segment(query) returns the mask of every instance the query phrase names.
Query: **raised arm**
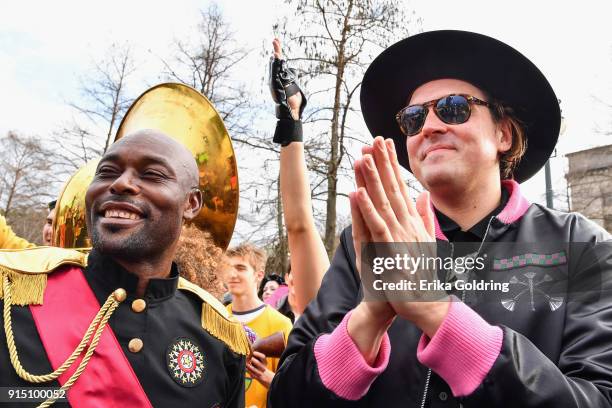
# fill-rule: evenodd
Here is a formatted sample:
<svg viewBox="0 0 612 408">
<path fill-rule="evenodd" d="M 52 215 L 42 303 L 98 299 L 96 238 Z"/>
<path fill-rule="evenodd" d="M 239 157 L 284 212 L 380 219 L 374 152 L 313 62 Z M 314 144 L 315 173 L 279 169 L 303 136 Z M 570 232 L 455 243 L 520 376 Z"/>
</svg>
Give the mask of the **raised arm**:
<svg viewBox="0 0 612 408">
<path fill-rule="evenodd" d="M 273 43 L 274 47 L 274 57 L 271 63 L 271 90 L 277 106 L 277 114 L 278 122 L 274 140 L 281 144 L 280 167 L 281 177 L 280 190 L 291 256 L 291 271 L 294 281 L 296 296 L 296 312 L 301 315 L 305 308 L 314 297 L 319 289 L 324 274 L 330 265 L 324 245 L 315 224 L 313 215 L 310 186 L 308 178 L 302 137 L 301 114 L 306 104 L 305 96 L 295 82 L 295 75 L 287 68 L 286 63 L 282 58 L 280 41 L 276 38 Z"/>
</svg>

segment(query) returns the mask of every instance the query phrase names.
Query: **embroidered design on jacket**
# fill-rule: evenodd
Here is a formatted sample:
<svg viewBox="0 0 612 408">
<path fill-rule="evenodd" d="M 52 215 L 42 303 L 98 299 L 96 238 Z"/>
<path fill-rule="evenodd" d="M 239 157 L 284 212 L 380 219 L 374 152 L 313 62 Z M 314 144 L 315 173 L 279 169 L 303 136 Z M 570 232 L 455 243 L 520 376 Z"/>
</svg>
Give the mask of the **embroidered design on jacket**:
<svg viewBox="0 0 612 408">
<path fill-rule="evenodd" d="M 511 298 L 506 298 L 501 300 L 502 306 L 509 311 L 514 311 L 517 303 L 522 297 L 527 296 L 530 304 L 531 311 L 536 311 L 534 298 L 536 294 L 545 298 L 551 311 L 554 312 L 562 306 L 564 298 L 559 296 L 551 296 L 539 287 L 543 284 L 553 282 L 553 278 L 548 274 L 546 274 L 538 280 L 534 279 L 538 274 L 534 272 L 528 272 L 523 274 L 512 276 L 509 281 L 510 285 L 519 285 L 524 287 L 516 295 Z M 523 281 L 522 276 L 527 279 Z"/>
<path fill-rule="evenodd" d="M 171 376 L 176 383 L 185 387 L 193 387 L 199 384 L 203 380 L 204 364 L 204 357 L 202 351 L 195 342 L 187 338 L 181 337 L 174 340 L 169 346 L 167 350 L 166 360 L 168 369 Z"/>
<path fill-rule="evenodd" d="M 568 263 L 565 251 L 561 251 L 550 254 L 544 254 L 528 253 L 514 256 L 510 258 L 494 259 L 493 270 L 506 270 L 518 267 L 521 267 L 529 265 L 544 266 L 554 266 Z"/>
</svg>

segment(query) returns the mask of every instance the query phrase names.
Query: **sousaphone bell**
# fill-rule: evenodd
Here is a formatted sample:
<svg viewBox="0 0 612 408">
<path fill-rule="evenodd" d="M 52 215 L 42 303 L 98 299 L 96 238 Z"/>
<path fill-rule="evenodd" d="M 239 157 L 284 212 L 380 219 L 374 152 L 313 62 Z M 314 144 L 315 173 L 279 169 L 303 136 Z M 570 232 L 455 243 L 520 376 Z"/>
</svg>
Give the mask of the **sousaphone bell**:
<svg viewBox="0 0 612 408">
<path fill-rule="evenodd" d="M 136 99 L 125 115 L 116 134 L 115 141 L 127 135 L 143 129 L 155 129 L 180 142 L 191 151 L 199 169 L 199 185 L 203 198 L 203 208 L 193 222 L 197 227 L 210 233 L 216 245 L 223 249 L 228 247 L 236 222 L 238 209 L 239 193 L 236 159 L 230 137 L 220 116 L 210 101 L 196 90 L 186 85 L 175 83 L 164 83 L 149 89 Z M 59 197 L 57 204 L 56 220 L 54 224 L 53 245 L 69 248 L 90 248 L 91 244 L 85 221 L 85 193 L 95 173 L 99 159 L 87 164 L 70 178 Z"/>
</svg>

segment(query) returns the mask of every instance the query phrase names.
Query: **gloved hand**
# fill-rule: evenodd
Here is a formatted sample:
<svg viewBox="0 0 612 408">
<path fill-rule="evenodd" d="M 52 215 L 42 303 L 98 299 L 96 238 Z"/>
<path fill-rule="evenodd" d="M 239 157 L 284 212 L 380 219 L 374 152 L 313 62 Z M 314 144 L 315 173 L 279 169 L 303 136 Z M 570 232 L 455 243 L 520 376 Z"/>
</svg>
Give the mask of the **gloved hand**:
<svg viewBox="0 0 612 408">
<path fill-rule="evenodd" d="M 276 104 L 276 117 L 279 119 L 287 119 L 300 120 L 303 111 L 306 105 L 306 98 L 296 82 L 296 76 L 293 70 L 288 67 L 286 60 L 275 57 L 270 58 L 270 67 L 269 71 L 270 75 L 269 82 L 270 89 L 273 99 Z M 301 100 L 301 104 L 299 101 L 299 108 L 295 109 L 295 104 L 291 99 L 300 99 L 298 98 L 290 98 L 300 92 Z M 298 113 L 298 117 L 294 117 L 294 113 Z M 299 113 L 294 111 L 299 109 Z"/>
<path fill-rule="evenodd" d="M 296 82 L 296 75 L 287 65 L 281 54 L 280 41 L 276 38 L 273 42 L 274 48 L 274 56 L 271 57 L 269 71 L 269 84 L 272 97 L 276 105 L 276 116 L 278 119 L 273 141 L 279 143 L 283 146 L 287 146 L 294 141 L 302 142 L 302 131 L 301 116 L 307 102 L 305 95 Z"/>
</svg>

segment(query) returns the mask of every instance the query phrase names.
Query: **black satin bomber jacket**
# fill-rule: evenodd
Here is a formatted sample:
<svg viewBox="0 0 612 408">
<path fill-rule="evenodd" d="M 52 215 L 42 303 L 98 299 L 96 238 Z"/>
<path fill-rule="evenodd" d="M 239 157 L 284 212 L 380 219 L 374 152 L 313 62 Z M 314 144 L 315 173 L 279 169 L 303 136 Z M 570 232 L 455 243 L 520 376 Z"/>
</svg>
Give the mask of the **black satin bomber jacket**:
<svg viewBox="0 0 612 408">
<path fill-rule="evenodd" d="M 554 293 L 532 291 L 536 296 L 528 296 L 530 292 L 516 292 L 504 300 L 503 296 L 472 293 L 465 297 L 465 303 L 491 324 L 503 328 L 503 341 L 500 353 L 483 382 L 471 395 L 455 398 L 446 383 L 434 371 L 427 382 L 429 369 L 417 361 L 416 352 L 421 332 L 414 324 L 397 317 L 388 332 L 391 344 L 390 360 L 386 369 L 372 384 L 366 395 L 357 401 L 344 400 L 325 387 L 319 376 L 313 348 L 319 335 L 332 332 L 347 312 L 356 307 L 363 297 L 363 290 L 355 265 L 355 256 L 350 227 L 343 231 L 340 243 L 318 294 L 295 325 L 269 393 L 269 406 L 273 408 L 296 407 L 428 407 L 571 408 L 589 408 L 612 407 L 612 250 L 612 237 L 600 227 L 578 214 L 557 212 L 532 203 L 520 218 L 508 224 L 493 216 L 484 239 L 491 263 L 527 253 L 545 254 L 565 252 L 567 260 L 566 264 L 550 266 L 528 265 L 504 271 L 495 270 L 491 265 L 480 273 L 480 278 L 511 282 L 527 281 L 526 275 L 533 282 L 554 281 Z"/>
</svg>

